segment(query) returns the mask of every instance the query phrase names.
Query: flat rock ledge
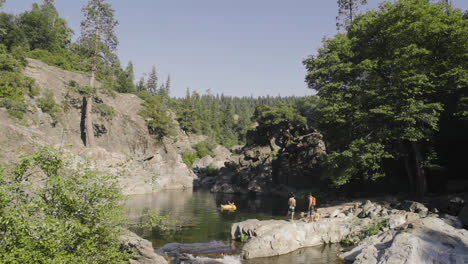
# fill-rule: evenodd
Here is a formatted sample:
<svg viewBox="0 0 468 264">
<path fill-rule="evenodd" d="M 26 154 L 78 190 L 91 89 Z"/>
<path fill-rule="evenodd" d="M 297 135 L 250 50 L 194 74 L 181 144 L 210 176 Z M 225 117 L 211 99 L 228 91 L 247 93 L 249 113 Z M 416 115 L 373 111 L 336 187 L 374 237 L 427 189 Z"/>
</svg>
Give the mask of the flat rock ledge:
<svg viewBox="0 0 468 264">
<path fill-rule="evenodd" d="M 428 217 L 414 222 L 409 228 L 398 230 L 390 230 L 374 236 L 369 237 L 360 242 L 357 246 L 345 250 L 346 252 L 341 254 L 340 258 L 344 259 L 347 263 L 362 264 L 419 263 L 440 263 L 463 264 L 468 263 L 468 231 L 464 229 L 457 229 L 447 224 L 441 219 L 434 217 Z"/>
<path fill-rule="evenodd" d="M 260 221 L 255 219 L 252 219 L 233 224 L 231 228 L 231 235 L 232 239 L 248 239 L 242 250 L 242 258 L 248 259 L 286 254 L 301 248 L 315 246 L 327 243 L 336 243 L 340 241 L 352 232 L 354 232 L 362 227 L 359 225 L 353 225 L 348 219 L 329 218 L 331 219 L 322 219 L 318 222 L 308 223 L 298 220 L 293 221 L 275 220 Z"/>
<path fill-rule="evenodd" d="M 147 240 L 140 237 L 131 231 L 127 231 L 125 234 L 120 236 L 121 246 L 125 248 L 129 248 L 134 254 L 134 259 L 128 260 L 132 264 L 168 264 L 167 260 L 163 257 L 155 253 L 154 249 L 151 242 Z"/>
<path fill-rule="evenodd" d="M 348 263 L 366 264 L 415 263 L 445 263 L 464 264 L 468 263 L 468 231 L 460 228 L 464 226 L 457 217 L 443 214 L 442 218 L 427 209 L 423 204 L 413 201 L 373 203 L 369 200 L 363 203 L 351 203 L 343 206 L 318 209 L 323 218 L 316 222 L 307 222 L 303 219 L 291 221 L 279 220 L 266 220 L 262 221 L 251 219 L 238 223 L 234 223 L 231 227 L 231 239 L 245 241 L 241 255 L 245 259 L 276 256 L 286 254 L 301 248 L 341 242 L 356 245 L 345 249 L 340 257 Z M 396 207 L 400 209 L 391 209 Z"/>
</svg>

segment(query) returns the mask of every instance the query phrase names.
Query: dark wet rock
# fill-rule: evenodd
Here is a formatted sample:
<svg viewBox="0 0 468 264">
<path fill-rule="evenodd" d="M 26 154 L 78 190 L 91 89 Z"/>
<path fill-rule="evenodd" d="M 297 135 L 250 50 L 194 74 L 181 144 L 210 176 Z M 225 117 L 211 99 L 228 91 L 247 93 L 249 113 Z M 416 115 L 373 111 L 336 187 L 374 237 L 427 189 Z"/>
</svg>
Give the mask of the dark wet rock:
<svg viewBox="0 0 468 264">
<path fill-rule="evenodd" d="M 465 205 L 465 200 L 460 197 L 451 195 L 445 195 L 447 196 L 442 196 L 431 199 L 430 206 L 432 208 L 437 208 L 440 212 L 445 213 L 457 216 Z"/>
<path fill-rule="evenodd" d="M 457 216 L 453 216 L 448 214 L 445 214 L 441 216 L 441 219 L 447 224 L 455 228 L 463 228 L 463 224 Z"/>
<path fill-rule="evenodd" d="M 427 207 L 422 204 L 418 202 L 406 200 L 399 206 L 399 209 L 404 210 L 415 213 L 419 214 L 420 217 L 426 217 L 429 211 Z"/>
<path fill-rule="evenodd" d="M 465 205 L 460 212 L 458 216 L 458 217 L 465 228 L 468 227 L 468 204 L 465 204 Z"/>
</svg>

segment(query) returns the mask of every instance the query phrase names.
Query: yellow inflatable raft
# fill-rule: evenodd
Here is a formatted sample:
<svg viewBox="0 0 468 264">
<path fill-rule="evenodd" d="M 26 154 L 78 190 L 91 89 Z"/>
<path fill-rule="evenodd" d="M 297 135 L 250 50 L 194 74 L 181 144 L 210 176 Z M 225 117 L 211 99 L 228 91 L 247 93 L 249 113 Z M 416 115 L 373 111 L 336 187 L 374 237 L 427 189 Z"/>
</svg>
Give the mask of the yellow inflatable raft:
<svg viewBox="0 0 468 264">
<path fill-rule="evenodd" d="M 222 205 L 221 203 L 221 209 L 226 210 L 235 210 L 237 209 L 236 205 L 232 205 L 226 204 L 228 205 Z"/>
</svg>

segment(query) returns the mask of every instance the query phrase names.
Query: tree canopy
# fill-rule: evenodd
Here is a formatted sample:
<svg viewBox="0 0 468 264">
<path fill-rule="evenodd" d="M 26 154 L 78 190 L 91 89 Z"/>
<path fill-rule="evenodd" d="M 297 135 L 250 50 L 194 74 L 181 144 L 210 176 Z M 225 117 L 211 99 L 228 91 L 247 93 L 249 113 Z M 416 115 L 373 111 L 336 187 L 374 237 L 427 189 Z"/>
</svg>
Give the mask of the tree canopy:
<svg viewBox="0 0 468 264">
<path fill-rule="evenodd" d="M 401 161 L 408 177 L 411 190 L 421 195 L 427 191 L 425 169 L 431 162 L 435 162 L 435 138 L 438 134 L 442 118 L 461 119 L 467 106 L 462 103 L 466 100 L 468 80 L 468 24 L 459 10 L 450 9 L 446 13 L 446 5 L 442 3 L 433 4 L 423 0 L 400 0 L 393 3 L 386 2 L 377 10 L 358 16 L 348 28 L 346 32 L 325 40 L 317 55 L 308 57 L 304 62 L 308 72 L 306 79 L 310 88 L 315 89 L 320 100 L 317 110 L 319 127 L 325 134 L 331 153 L 329 160 L 332 178 L 337 185 L 344 184 L 356 179 L 375 179 L 388 173 L 384 166 L 385 160 L 392 159 Z"/>
</svg>

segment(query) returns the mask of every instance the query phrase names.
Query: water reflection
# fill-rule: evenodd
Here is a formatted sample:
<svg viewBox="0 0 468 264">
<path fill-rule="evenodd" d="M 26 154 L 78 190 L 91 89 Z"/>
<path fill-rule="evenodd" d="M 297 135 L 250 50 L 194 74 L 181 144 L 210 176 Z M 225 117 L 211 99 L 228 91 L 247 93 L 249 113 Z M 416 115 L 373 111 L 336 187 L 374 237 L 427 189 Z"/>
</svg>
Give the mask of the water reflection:
<svg viewBox="0 0 468 264">
<path fill-rule="evenodd" d="M 250 219 L 284 219 L 287 211 L 287 199 L 274 197 L 258 197 L 223 194 L 213 194 L 205 190 L 169 190 L 151 194 L 129 196 L 127 201 L 128 217 L 132 222 L 139 221 L 142 214 L 149 211 L 157 211 L 161 215 L 166 215 L 177 221 L 177 225 L 168 230 L 162 230 L 155 228 L 131 228 L 138 234 L 151 241 L 154 247 L 159 248 L 169 243 L 205 243 L 215 241 L 220 241 L 232 248 L 239 248 L 238 244 L 230 239 L 230 228 L 232 223 Z M 243 263 L 251 264 L 282 263 L 336 263 L 337 248 L 323 247 L 302 249 L 289 254 L 272 258 L 267 258 L 245 261 Z M 239 209 L 235 212 L 219 211 L 219 205 L 227 203 L 227 201 L 234 201 Z M 306 206 L 304 202 L 298 201 L 299 209 Z"/>
<path fill-rule="evenodd" d="M 332 245 L 326 245 L 315 247 L 302 248 L 291 253 L 279 256 L 265 258 L 261 258 L 249 260 L 243 260 L 242 263 L 245 264 L 282 264 L 286 263 L 293 264 L 318 264 L 322 263 L 333 264 L 339 264 L 344 263 L 337 258 L 337 253 L 340 249 L 338 245 Z"/>
</svg>

